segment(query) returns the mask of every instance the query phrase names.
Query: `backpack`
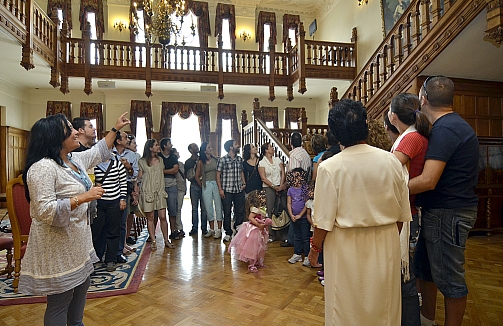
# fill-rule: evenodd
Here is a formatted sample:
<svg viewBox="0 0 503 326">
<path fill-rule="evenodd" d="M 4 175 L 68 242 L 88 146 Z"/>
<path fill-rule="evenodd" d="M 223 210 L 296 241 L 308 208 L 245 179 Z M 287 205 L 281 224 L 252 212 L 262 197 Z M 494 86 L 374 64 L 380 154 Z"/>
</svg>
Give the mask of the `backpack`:
<svg viewBox="0 0 503 326">
<path fill-rule="evenodd" d="M 196 170 L 198 162 L 196 160 L 196 163 L 193 168 L 187 170 L 185 174 L 187 180 L 192 181 L 190 182 L 194 181 L 196 173 Z"/>
</svg>

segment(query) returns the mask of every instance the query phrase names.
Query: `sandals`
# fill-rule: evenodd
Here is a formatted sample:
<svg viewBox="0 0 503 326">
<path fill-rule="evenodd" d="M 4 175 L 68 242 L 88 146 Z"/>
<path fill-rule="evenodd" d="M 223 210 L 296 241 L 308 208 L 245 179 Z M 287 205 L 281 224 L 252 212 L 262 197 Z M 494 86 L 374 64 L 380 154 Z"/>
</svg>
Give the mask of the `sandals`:
<svg viewBox="0 0 503 326">
<path fill-rule="evenodd" d="M 170 249 L 174 249 L 175 247 L 173 244 L 168 241 L 165 241 L 165 247 Z"/>
<path fill-rule="evenodd" d="M 258 270 L 256 266 L 249 266 L 248 269 L 250 273 L 254 273 L 258 272 Z"/>
<path fill-rule="evenodd" d="M 157 247 L 156 240 L 155 240 L 151 242 L 150 247 L 151 245 L 151 250 L 157 250 Z"/>
</svg>

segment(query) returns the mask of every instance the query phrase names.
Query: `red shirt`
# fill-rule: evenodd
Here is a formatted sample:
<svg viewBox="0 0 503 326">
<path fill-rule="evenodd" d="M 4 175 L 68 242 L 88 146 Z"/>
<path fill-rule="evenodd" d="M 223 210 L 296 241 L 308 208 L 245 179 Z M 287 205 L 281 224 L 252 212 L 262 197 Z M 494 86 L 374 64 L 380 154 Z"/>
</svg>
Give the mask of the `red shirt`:
<svg viewBox="0 0 503 326">
<path fill-rule="evenodd" d="M 425 156 L 427 151 L 428 145 L 428 141 L 425 137 L 420 135 L 417 131 L 408 133 L 404 136 L 395 150 L 400 152 L 406 155 L 410 158 L 409 177 L 411 179 L 421 174 L 422 173 L 425 161 Z M 417 214 L 417 211 L 415 203 L 415 199 L 416 195 L 409 195 L 411 210 L 412 214 Z"/>
</svg>

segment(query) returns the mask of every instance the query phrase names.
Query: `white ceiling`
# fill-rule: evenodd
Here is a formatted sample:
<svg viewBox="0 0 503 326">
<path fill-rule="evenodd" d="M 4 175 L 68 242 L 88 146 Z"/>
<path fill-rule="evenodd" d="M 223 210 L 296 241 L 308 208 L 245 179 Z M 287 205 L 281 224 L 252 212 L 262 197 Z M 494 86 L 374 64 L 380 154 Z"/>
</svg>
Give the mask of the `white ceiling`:
<svg viewBox="0 0 503 326">
<path fill-rule="evenodd" d="M 491 42 L 485 41 L 483 37 L 486 26 L 485 11 L 484 11 L 420 74 L 427 75 L 436 75 L 440 74 L 451 77 L 481 80 L 503 81 L 503 46 L 495 46 Z M 21 57 L 21 46 L 14 40 L 4 33 L 0 31 L 0 42 L 2 46 L 0 53 L 0 62 L 2 62 L 2 68 L 0 72 L 0 79 L 7 83 L 22 89 L 48 89 L 53 87 L 49 84 L 50 76 L 50 68 L 35 54 L 34 61 L 35 69 L 27 71 L 19 64 Z M 307 92 L 303 95 L 297 92 L 298 85 L 294 85 L 294 97 L 299 98 L 326 99 L 332 87 L 337 86 L 340 97 L 349 85 L 348 81 L 319 79 L 307 79 Z M 152 82 L 152 89 L 154 93 L 158 91 L 195 92 L 200 93 L 200 86 L 207 84 L 172 82 Z M 224 85 L 224 94 L 231 94 L 236 95 L 243 94 L 252 95 L 263 98 L 268 96 L 268 87 L 262 86 L 250 86 Z M 145 89 L 145 81 L 115 80 L 117 90 L 132 89 Z M 82 91 L 84 87 L 84 78 L 70 78 L 69 87 L 72 92 Z M 286 87 L 275 87 L 276 98 L 286 98 Z M 293 3 L 309 2 L 311 0 L 283 0 L 280 2 Z M 93 80 L 93 89 L 98 89 L 97 80 Z M 99 89 L 105 92 L 113 92 L 115 89 Z M 261 0 L 261 2 L 276 2 L 271 0 Z"/>
</svg>

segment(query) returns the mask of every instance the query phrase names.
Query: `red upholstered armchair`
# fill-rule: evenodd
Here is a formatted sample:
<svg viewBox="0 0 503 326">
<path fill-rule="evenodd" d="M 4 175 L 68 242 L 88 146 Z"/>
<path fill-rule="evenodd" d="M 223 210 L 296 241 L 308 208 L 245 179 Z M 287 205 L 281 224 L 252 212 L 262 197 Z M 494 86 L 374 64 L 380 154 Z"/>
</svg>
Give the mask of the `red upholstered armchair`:
<svg viewBox="0 0 503 326">
<path fill-rule="evenodd" d="M 14 254 L 14 278 L 13 283 L 14 293 L 18 290 L 19 279 L 21 268 L 21 260 L 25 252 L 32 220 L 30 214 L 30 206 L 25 196 L 25 187 L 22 178 L 22 174 L 16 178 L 9 181 L 6 188 L 7 205 L 12 231 Z"/>
</svg>

